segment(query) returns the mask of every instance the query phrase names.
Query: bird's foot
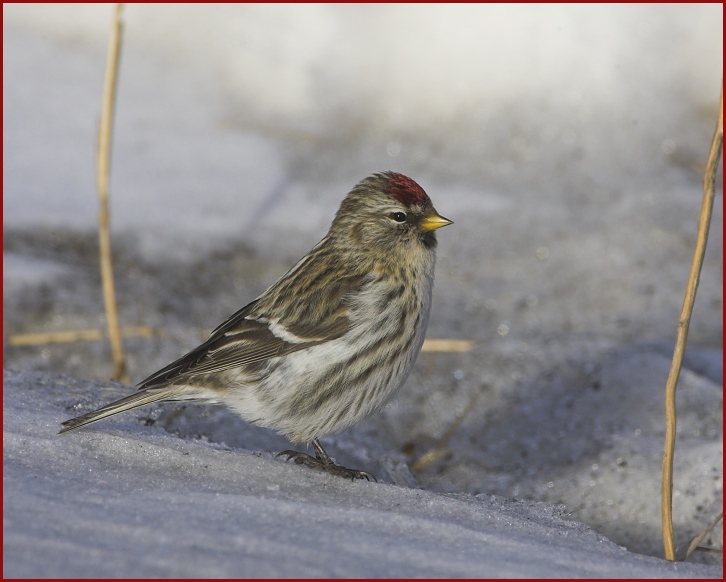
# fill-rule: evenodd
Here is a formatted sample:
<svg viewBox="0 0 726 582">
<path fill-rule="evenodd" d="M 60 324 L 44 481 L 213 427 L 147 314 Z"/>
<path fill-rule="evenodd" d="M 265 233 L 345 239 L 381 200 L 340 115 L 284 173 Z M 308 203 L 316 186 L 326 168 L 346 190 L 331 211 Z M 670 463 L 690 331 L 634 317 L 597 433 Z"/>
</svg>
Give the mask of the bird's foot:
<svg viewBox="0 0 726 582">
<path fill-rule="evenodd" d="M 377 482 L 376 477 L 369 472 L 351 469 L 338 465 L 332 462 L 329 457 L 326 459 L 321 459 L 317 457 L 313 457 L 305 453 L 292 450 L 286 450 L 277 454 L 276 458 L 282 456 L 287 456 L 286 461 L 292 460 L 297 464 L 302 464 L 310 468 L 324 471 L 333 475 L 353 480 L 360 479 L 364 479 Z"/>
</svg>

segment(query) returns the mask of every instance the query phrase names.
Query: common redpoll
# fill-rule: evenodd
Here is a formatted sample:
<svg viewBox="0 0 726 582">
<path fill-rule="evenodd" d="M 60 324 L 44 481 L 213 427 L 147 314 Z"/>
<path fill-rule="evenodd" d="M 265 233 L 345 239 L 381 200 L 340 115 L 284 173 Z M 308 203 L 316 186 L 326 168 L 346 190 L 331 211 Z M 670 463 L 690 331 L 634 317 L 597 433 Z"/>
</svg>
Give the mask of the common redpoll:
<svg viewBox="0 0 726 582">
<path fill-rule="evenodd" d="M 438 214 L 424 190 L 413 180 L 399 173 L 386 172 L 370 176 L 356 185 L 343 201 L 326 236 L 273 285 L 215 329 L 204 343 L 139 383 L 139 392 L 63 423 L 62 433 L 130 409 L 159 401 L 193 400 L 227 405 L 248 423 L 276 430 L 294 443 L 313 443 L 316 457 L 290 450 L 279 453 L 301 464 L 347 478 L 374 478 L 369 472 L 348 469 L 333 463 L 318 440 L 348 428 L 380 409 L 405 381 L 422 347 L 429 318 L 437 242 L 434 230 L 452 223 Z"/>
</svg>

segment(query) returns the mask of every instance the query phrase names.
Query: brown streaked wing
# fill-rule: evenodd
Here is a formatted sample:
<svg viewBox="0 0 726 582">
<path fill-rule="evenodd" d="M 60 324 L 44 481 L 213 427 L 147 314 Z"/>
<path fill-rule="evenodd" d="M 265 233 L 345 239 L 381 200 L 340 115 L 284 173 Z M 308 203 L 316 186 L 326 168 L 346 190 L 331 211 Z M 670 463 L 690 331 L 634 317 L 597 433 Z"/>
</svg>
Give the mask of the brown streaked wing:
<svg viewBox="0 0 726 582">
<path fill-rule="evenodd" d="M 190 352 L 150 376 L 139 384 L 139 389 L 162 385 L 174 380 L 199 374 L 218 372 L 281 356 L 335 339 L 343 335 L 350 327 L 350 322 L 347 316 L 339 316 L 327 325 L 317 324 L 308 330 L 316 333 L 313 337 L 306 337 L 306 341 L 296 342 L 289 342 L 276 336 L 271 332 L 267 323 L 245 318 L 250 312 L 243 309 L 215 330 L 205 342 Z"/>
<path fill-rule="evenodd" d="M 348 272 L 341 277 L 334 260 L 327 252 L 324 245 L 318 245 L 306 260 L 305 268 L 320 273 L 315 286 L 292 284 L 298 292 L 292 296 L 292 288 L 286 288 L 301 275 L 295 267 L 259 297 L 238 311 L 214 330 L 203 344 L 150 376 L 139 384 L 140 389 L 162 385 L 185 376 L 222 371 L 281 356 L 341 337 L 350 329 L 348 297 L 370 282 L 370 273 L 355 272 L 354 265 L 347 265 Z M 279 306 L 270 300 L 285 294 L 291 303 L 285 317 L 279 317 L 277 324 L 301 340 L 290 342 L 273 334 L 267 323 Z"/>
</svg>

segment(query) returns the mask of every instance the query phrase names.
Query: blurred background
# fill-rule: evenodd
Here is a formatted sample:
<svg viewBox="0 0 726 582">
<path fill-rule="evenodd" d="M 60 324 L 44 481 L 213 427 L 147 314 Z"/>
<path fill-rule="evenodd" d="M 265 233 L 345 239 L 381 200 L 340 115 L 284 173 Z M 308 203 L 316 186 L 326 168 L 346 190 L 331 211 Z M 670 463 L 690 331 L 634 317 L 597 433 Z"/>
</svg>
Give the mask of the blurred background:
<svg viewBox="0 0 726 582">
<path fill-rule="evenodd" d="M 662 398 L 697 230 L 703 170 L 716 121 L 723 66 L 723 6 L 706 5 L 214 5 L 126 5 L 111 170 L 111 228 L 121 326 L 150 326 L 159 335 L 124 339 L 132 385 L 198 344 L 209 331 L 271 284 L 324 235 L 341 200 L 356 182 L 375 171 L 398 170 L 419 182 L 453 226 L 440 232 L 434 301 L 428 337 L 472 340 L 471 351 L 423 354 L 399 396 L 377 417 L 328 441 L 337 461 L 381 473 L 389 460 L 408 463 L 419 486 L 438 491 L 495 494 L 564 504 L 568 514 L 634 551 L 660 556 L 660 470 L 664 427 Z M 112 5 L 3 5 L 3 304 L 4 367 L 107 380 L 112 370 L 109 345 L 103 341 L 15 345 L 20 334 L 105 328 L 98 262 L 95 148 Z M 674 509 L 677 544 L 701 531 L 722 504 L 722 198 L 718 195 L 679 390 Z M 285 440 L 211 407 L 168 405 L 149 411 L 149 420 L 186 437 L 204 437 L 238 448 L 267 451 L 288 448 Z M 721 545 L 721 526 L 706 542 Z"/>
</svg>

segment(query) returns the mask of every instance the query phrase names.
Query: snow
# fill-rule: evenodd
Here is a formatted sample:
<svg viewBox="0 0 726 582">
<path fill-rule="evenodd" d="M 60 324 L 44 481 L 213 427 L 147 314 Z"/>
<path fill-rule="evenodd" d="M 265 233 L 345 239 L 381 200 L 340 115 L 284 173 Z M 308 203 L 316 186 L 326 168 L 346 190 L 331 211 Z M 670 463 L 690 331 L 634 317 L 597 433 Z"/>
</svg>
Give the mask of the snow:
<svg viewBox="0 0 726 582">
<path fill-rule="evenodd" d="M 565 6 L 223 5 L 126 5 L 111 179 L 113 249 L 122 326 L 146 325 L 163 332 L 154 338 L 130 337 L 124 340 L 132 384 L 196 345 L 207 332 L 269 285 L 323 236 L 344 193 L 373 171 L 392 169 L 413 176 L 454 224 L 441 231 L 429 337 L 474 340 L 470 353 L 423 353 L 400 394 L 377 416 L 323 443 L 337 462 L 377 474 L 380 483 L 348 482 L 273 458 L 290 444 L 283 438 L 248 425 L 222 408 L 165 404 L 127 413 L 63 437 L 56 435 L 62 421 L 131 392 L 132 388 L 107 381 L 111 362 L 106 342 L 11 346 L 10 335 L 104 327 L 97 254 L 94 151 L 112 5 L 4 5 L 4 216 L 4 573 L 6 577 L 424 576 L 511 577 L 722 577 L 721 557 L 701 554 L 674 565 L 661 559 L 660 476 L 664 432 L 663 391 L 694 244 L 701 197 L 701 174 L 716 119 L 722 54 L 722 5 Z M 680 545 L 708 525 L 722 506 L 722 197 L 718 195 L 679 388 L 674 507 L 676 541 Z M 721 524 L 703 545 L 723 547 Z M 416 465 L 432 451 L 441 453 L 429 466 Z"/>
<path fill-rule="evenodd" d="M 104 385 L 46 373 L 4 373 L 4 553 L 5 577 L 359 577 L 536 577 L 540 576 L 575 577 L 706 577 L 716 575 L 717 568 L 696 564 L 671 563 L 630 553 L 585 526 L 562 519 L 564 508 L 541 503 L 507 500 L 489 495 L 440 494 L 383 483 L 352 482 L 273 460 L 273 456 L 177 438 L 160 428 L 140 426 L 129 419 L 144 414 L 136 411 L 100 430 L 88 430 L 69 437 L 57 437 L 57 420 L 76 402 L 94 398 Z"/>
</svg>

